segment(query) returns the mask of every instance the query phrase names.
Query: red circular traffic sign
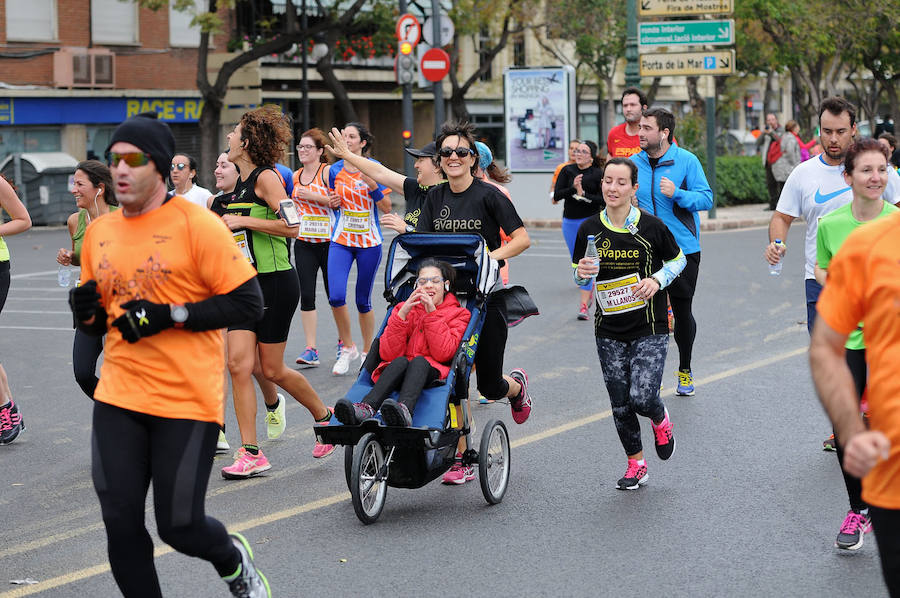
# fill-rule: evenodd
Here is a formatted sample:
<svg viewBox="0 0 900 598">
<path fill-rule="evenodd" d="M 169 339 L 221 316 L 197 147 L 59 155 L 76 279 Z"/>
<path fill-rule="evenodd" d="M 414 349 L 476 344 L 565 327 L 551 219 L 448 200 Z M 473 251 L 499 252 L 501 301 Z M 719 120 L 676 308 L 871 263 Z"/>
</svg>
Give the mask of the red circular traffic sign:
<svg viewBox="0 0 900 598">
<path fill-rule="evenodd" d="M 421 40 L 421 25 L 416 17 L 410 13 L 405 13 L 398 18 L 396 26 L 396 36 L 399 41 L 404 42 L 408 42 L 415 46 Z"/>
<path fill-rule="evenodd" d="M 432 48 L 423 53 L 420 63 L 420 71 L 425 79 L 432 82 L 439 82 L 449 73 L 450 67 L 450 58 L 446 51 L 439 48 Z"/>
</svg>

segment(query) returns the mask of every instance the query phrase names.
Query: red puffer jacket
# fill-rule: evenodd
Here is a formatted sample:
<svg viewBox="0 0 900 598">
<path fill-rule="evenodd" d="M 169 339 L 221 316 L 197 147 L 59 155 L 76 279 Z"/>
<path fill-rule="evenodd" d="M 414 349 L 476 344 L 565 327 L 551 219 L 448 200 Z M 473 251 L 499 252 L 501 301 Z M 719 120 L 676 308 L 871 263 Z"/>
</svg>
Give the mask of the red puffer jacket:
<svg viewBox="0 0 900 598">
<path fill-rule="evenodd" d="M 443 302 L 432 312 L 427 314 L 422 304 L 412 307 L 405 322 L 396 315 L 404 303 L 398 304 L 394 309 L 380 338 L 379 345 L 379 353 L 382 361 L 372 374 L 373 381 L 377 381 L 384 368 L 392 361 L 402 355 L 411 360 L 418 356 L 424 356 L 430 364 L 439 371 L 441 380 L 446 378 L 449 372 L 449 365 L 461 340 L 470 319 L 470 313 L 462 307 L 452 293 L 446 293 Z"/>
</svg>

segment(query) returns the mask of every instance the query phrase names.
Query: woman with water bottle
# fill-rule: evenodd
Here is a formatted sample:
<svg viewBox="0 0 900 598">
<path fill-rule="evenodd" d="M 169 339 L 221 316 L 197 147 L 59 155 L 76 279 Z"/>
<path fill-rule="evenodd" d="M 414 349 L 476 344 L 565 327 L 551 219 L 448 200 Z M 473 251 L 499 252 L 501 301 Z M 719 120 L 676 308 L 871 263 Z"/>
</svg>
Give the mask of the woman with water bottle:
<svg viewBox="0 0 900 598">
<path fill-rule="evenodd" d="M 587 219 L 580 227 L 576 236 L 572 262 L 576 263 L 575 282 L 580 285 L 592 283 L 597 301 L 595 332 L 598 353 L 612 408 L 616 428 L 627 457 L 627 472 L 615 485 L 620 490 L 635 490 L 648 481 L 647 468 L 643 453 L 638 415 L 650 418 L 654 433 L 656 450 L 660 460 L 667 460 L 675 450 L 673 427 L 659 392 L 668 346 L 668 331 L 665 289 L 685 267 L 686 259 L 671 233 L 661 220 L 631 204 L 638 186 L 638 168 L 627 158 L 616 157 L 608 161 L 605 167 L 601 187 L 606 206 L 600 213 Z"/>
<path fill-rule="evenodd" d="M 60 248 L 57 255 L 59 270 L 58 282 L 61 287 L 70 287 L 73 266 L 80 266 L 81 245 L 87 227 L 92 221 L 118 207 L 110 171 L 107 166 L 96 160 L 87 160 L 79 163 L 74 174 L 71 192 L 75 199 L 78 211 L 69 216 L 67 225 L 72 241 L 72 249 Z M 96 364 L 103 350 L 103 337 L 91 336 L 76 328 L 73 345 L 73 368 L 76 381 L 82 390 L 90 398 L 92 399 L 99 380 L 96 374 Z"/>
</svg>

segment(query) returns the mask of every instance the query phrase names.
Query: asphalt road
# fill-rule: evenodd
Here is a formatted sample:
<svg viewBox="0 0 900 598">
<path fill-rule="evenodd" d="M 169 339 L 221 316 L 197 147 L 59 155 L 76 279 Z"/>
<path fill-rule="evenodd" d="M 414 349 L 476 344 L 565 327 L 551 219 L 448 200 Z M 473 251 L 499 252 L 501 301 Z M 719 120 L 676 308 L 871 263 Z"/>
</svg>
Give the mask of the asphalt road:
<svg viewBox="0 0 900 598">
<path fill-rule="evenodd" d="M 356 519 L 344 483 L 340 452 L 320 461 L 312 459 L 311 417 L 299 404 L 289 403 L 285 436 L 261 445 L 274 466 L 267 476 L 240 482 L 222 480 L 217 470 L 231 461 L 218 457 L 210 482 L 207 512 L 248 536 L 277 596 L 412 596 L 416 595 L 531 596 L 663 595 L 670 596 L 885 596 L 873 535 L 856 553 L 840 553 L 831 547 L 848 505 L 835 456 L 820 449 L 830 427 L 812 392 L 807 363 L 800 224 L 791 231 L 783 277 L 770 277 L 761 256 L 766 234 L 762 229 L 706 233 L 695 310 L 699 330 L 693 357 L 698 392 L 694 398 L 673 398 L 677 351 L 671 342 L 663 394 L 675 426 L 678 450 L 668 463 L 655 458 L 650 427 L 642 421 L 651 482 L 636 493 L 613 489 L 626 464 L 610 415 L 590 323 L 575 321 L 577 295 L 559 231 L 534 231 L 532 248 L 512 263 L 512 279 L 528 288 L 543 313 L 511 330 L 505 367 L 524 367 L 530 375 L 535 410 L 526 425 L 514 425 L 506 405 L 475 406 L 477 421 L 499 416 L 507 422 L 513 443 L 510 487 L 501 505 L 487 506 L 476 483 L 451 488 L 434 483 L 417 490 L 388 489 L 386 507 L 378 523 L 365 527 Z M 0 489 L 0 596 L 118 596 L 107 562 L 105 536 L 89 472 L 90 401 L 82 395 L 71 374 L 71 321 L 63 290 L 56 286 L 55 252 L 68 243 L 65 230 L 36 230 L 9 239 L 13 258 L 13 286 L 0 322 L 0 354 L 29 430 L 0 450 L 4 474 Z M 209 564 L 174 553 L 157 539 L 157 566 L 165 595 L 197 598 L 228 595 Z M 319 343 L 324 365 L 304 372 L 329 405 L 343 394 L 352 380 L 331 376 L 335 330 L 320 292 Z M 294 323 L 286 357 L 290 362 L 304 347 L 298 318 Z M 237 445 L 237 427 L 228 407 L 229 441 Z M 28 577 L 39 584 L 5 585 Z M 384 303 L 376 298 L 378 319 L 384 316 Z M 155 536 L 151 501 L 147 521 Z"/>
</svg>

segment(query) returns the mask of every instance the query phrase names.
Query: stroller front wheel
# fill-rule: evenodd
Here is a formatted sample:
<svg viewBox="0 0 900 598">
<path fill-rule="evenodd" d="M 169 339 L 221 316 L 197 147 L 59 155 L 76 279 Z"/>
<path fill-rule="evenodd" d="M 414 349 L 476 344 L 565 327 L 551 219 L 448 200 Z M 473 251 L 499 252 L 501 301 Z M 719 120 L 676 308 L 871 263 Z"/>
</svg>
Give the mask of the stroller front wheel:
<svg viewBox="0 0 900 598">
<path fill-rule="evenodd" d="M 499 420 L 491 420 L 485 427 L 481 438 L 478 463 L 479 471 L 479 480 L 484 497 L 489 504 L 497 504 L 501 502 L 508 486 L 510 467 L 510 449 L 508 433 L 504 423 Z"/>
<path fill-rule="evenodd" d="M 373 433 L 367 433 L 360 439 L 352 453 L 352 463 L 350 479 L 350 489 L 353 506 L 358 518 L 366 525 L 373 523 L 379 518 L 384 506 L 387 487 L 387 471 L 384 467 L 385 457 L 383 448 Z"/>
</svg>

